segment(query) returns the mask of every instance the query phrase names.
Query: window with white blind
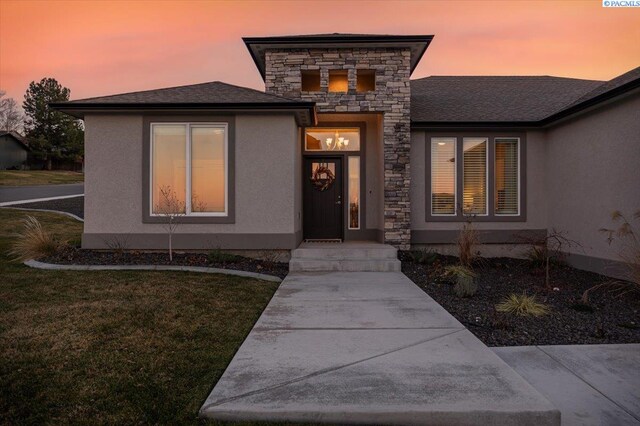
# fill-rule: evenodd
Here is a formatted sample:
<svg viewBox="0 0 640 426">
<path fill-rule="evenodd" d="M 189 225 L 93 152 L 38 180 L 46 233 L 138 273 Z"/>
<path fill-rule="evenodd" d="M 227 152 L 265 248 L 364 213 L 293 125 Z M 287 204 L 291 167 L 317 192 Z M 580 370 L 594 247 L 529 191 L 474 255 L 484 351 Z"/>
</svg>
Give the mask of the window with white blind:
<svg viewBox="0 0 640 426">
<path fill-rule="evenodd" d="M 456 138 L 431 138 L 431 215 L 456 215 Z"/>
<path fill-rule="evenodd" d="M 463 212 L 467 215 L 487 215 L 487 156 L 488 142 L 487 138 L 480 138 L 473 137 L 469 138 L 463 138 Z"/>
<path fill-rule="evenodd" d="M 429 166 L 426 177 L 428 192 L 426 196 L 426 221 L 462 221 L 472 216 L 479 221 L 526 221 L 526 207 L 522 187 L 525 181 L 525 151 L 526 141 L 523 136 L 504 134 L 487 134 L 466 132 L 461 135 L 443 133 L 427 136 L 426 157 Z"/>
<path fill-rule="evenodd" d="M 519 139 L 515 138 L 495 138 L 495 191 L 494 195 L 495 203 L 495 215 L 518 215 L 520 210 L 519 201 Z"/>
</svg>

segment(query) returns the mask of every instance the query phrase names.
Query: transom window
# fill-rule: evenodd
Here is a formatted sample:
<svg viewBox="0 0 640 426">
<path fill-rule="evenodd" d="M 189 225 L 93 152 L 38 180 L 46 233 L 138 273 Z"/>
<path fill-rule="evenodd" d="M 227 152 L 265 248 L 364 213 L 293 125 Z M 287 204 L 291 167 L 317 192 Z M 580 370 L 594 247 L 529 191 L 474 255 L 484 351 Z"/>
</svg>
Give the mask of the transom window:
<svg viewBox="0 0 640 426">
<path fill-rule="evenodd" d="M 521 142 L 519 137 L 496 137 L 471 136 L 467 137 L 430 137 L 428 147 L 430 166 L 430 191 L 428 213 L 431 218 L 448 217 L 455 220 L 468 216 L 494 218 L 519 217 L 521 213 L 521 167 L 520 158 Z"/>
<path fill-rule="evenodd" d="M 306 130 L 305 139 L 305 150 L 310 151 L 360 151 L 360 129 L 356 128 L 311 128 Z"/>
<path fill-rule="evenodd" d="M 152 215 L 159 216 L 171 214 L 194 216 L 228 216 L 228 132 L 226 123 L 151 123 L 151 195 L 150 199 Z"/>
</svg>

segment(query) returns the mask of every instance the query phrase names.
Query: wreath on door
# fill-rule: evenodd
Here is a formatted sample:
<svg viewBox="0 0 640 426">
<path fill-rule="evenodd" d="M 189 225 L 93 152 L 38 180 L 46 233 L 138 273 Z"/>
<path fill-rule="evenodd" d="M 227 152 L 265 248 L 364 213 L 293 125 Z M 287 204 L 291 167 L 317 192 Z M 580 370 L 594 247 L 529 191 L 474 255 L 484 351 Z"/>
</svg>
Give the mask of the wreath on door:
<svg viewBox="0 0 640 426">
<path fill-rule="evenodd" d="M 333 183 L 335 179 L 334 173 L 330 170 L 328 166 L 324 165 L 321 165 L 315 169 L 310 179 L 315 189 L 321 192 L 326 190 L 330 188 Z"/>
</svg>

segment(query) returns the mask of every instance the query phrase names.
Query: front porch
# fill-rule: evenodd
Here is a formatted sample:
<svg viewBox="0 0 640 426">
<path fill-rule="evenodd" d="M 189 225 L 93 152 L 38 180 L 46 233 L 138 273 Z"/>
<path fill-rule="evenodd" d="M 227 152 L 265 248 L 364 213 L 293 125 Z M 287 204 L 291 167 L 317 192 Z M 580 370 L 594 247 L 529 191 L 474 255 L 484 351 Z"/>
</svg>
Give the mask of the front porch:
<svg viewBox="0 0 640 426">
<path fill-rule="evenodd" d="M 397 256 L 397 249 L 390 245 L 369 241 L 348 241 L 346 242 L 303 242 L 297 249 L 293 250 L 289 264 L 289 272 L 311 272 L 334 271 L 355 272 L 359 271 L 382 272 L 400 272 L 401 264 Z"/>
</svg>

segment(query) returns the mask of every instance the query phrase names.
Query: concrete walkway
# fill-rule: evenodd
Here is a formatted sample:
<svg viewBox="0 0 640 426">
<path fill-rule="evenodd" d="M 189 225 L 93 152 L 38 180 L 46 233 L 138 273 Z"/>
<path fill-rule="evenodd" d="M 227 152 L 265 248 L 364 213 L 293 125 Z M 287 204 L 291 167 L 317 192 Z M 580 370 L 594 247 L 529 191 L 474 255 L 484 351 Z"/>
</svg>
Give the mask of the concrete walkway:
<svg viewBox="0 0 640 426">
<path fill-rule="evenodd" d="M 257 420 L 343 423 L 396 424 L 519 425 L 559 425 L 560 414 L 547 400 L 439 305 L 402 274 L 395 272 L 330 272 L 326 273 L 294 273 L 287 276 L 201 409 L 201 416 L 224 420 Z"/>
<path fill-rule="evenodd" d="M 493 348 L 496 353 L 561 410 L 563 425 L 640 425 L 640 344 L 574 345 L 513 347 Z"/>
<path fill-rule="evenodd" d="M 0 203 L 12 203 L 20 201 L 35 200 L 41 200 L 76 195 L 82 195 L 84 192 L 84 183 L 78 183 L 76 184 L 37 185 L 31 186 L 12 186 L 0 187 Z"/>
</svg>

